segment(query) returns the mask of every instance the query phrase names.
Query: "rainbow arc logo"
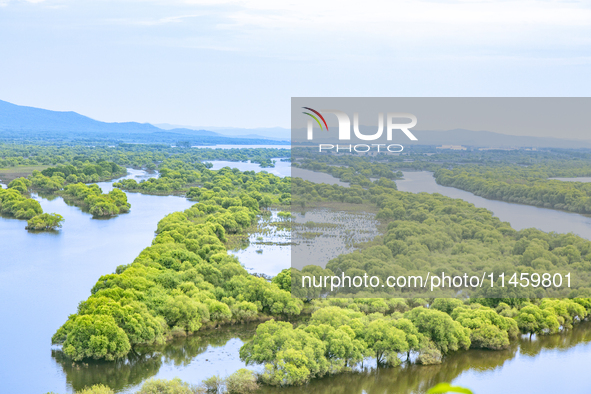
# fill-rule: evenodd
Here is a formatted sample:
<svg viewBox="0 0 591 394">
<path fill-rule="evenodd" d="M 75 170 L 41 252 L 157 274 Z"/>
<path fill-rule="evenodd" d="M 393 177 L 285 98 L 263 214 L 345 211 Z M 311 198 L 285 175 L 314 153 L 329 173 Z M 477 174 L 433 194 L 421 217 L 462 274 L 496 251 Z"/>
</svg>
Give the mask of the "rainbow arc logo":
<svg viewBox="0 0 591 394">
<path fill-rule="evenodd" d="M 301 107 L 312 112 L 320 117 L 325 126 L 327 131 L 328 131 L 328 127 L 326 122 L 323 116 L 317 111 L 311 108 L 307 107 Z M 322 131 L 323 129 L 323 127 L 320 121 L 317 117 L 312 114 L 308 112 L 301 112 L 313 118 L 319 125 L 321 129 Z"/>
</svg>

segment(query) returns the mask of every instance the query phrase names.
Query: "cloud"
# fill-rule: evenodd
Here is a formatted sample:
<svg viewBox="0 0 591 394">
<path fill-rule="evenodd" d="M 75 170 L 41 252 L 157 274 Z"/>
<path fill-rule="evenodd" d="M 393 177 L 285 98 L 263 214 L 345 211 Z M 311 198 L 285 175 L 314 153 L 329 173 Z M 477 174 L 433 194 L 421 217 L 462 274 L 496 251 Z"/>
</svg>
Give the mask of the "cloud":
<svg viewBox="0 0 591 394">
<path fill-rule="evenodd" d="M 105 21 L 117 24 L 129 25 L 146 26 L 155 26 L 168 24 L 173 23 L 179 23 L 186 19 L 200 17 L 205 15 L 205 13 L 198 14 L 182 15 L 164 17 L 158 18 L 146 19 L 126 18 L 122 18 L 108 19 Z"/>
<path fill-rule="evenodd" d="M 0 6 L 5 6 L 12 2 L 12 3 L 21 2 L 31 3 L 35 4 L 44 2 L 46 0 L 1 0 L 0 2 Z"/>
<path fill-rule="evenodd" d="M 366 61 L 403 61 L 409 57 L 428 59 L 445 57 L 452 58 L 503 56 L 521 58 L 582 58 L 591 48 L 591 4 L 579 1 L 535 0 L 476 1 L 472 0 L 366 0 L 342 0 L 338 3 L 313 0 L 286 1 L 266 0 L 226 1 L 214 28 L 228 33 L 221 37 L 209 37 L 217 46 L 238 48 L 267 57 L 326 60 L 343 59 L 351 60 L 357 57 L 364 57 Z M 208 6 L 212 2 L 208 0 L 186 0 L 193 6 Z"/>
<path fill-rule="evenodd" d="M 591 47 L 591 4 L 585 1 L 531 0 L 341 0 L 337 3 L 317 0 L 122 0 L 117 1 L 93 0 L 78 2 L 70 0 L 45 0 L 46 7 L 57 2 L 68 4 L 68 8 L 75 9 L 84 17 L 71 21 L 72 25 L 82 20 L 89 26 L 113 25 L 128 26 L 127 35 L 157 45 L 225 51 L 241 51 L 255 56 L 322 60 L 363 56 L 376 59 L 408 57 L 479 56 L 483 57 L 496 55 L 525 57 L 534 56 L 580 56 Z M 135 28 L 155 28 L 151 30 L 142 30 L 142 36 L 133 34 Z M 89 13 L 88 9 L 97 11 L 96 15 Z"/>
<path fill-rule="evenodd" d="M 349 46 L 387 50 L 405 49 L 411 51 L 425 46 L 450 52 L 463 50 L 469 47 L 471 51 L 484 51 L 492 47 L 508 50 L 519 47 L 546 48 L 559 45 L 565 48 L 574 48 L 591 44 L 591 4 L 581 1 L 541 0 L 367 0 L 342 0 L 337 3 L 312 0 L 284 1 L 267 0 L 185 0 L 184 4 L 194 7 L 209 7 L 213 4 L 222 5 L 215 28 L 234 33 L 232 46 L 264 51 L 268 55 L 275 53 L 286 53 L 302 44 L 311 50 L 320 49 L 313 54 L 325 53 L 328 46 L 340 50 Z M 222 40 L 228 40 L 230 36 L 226 35 Z M 287 46 L 280 42 L 290 42 Z"/>
</svg>

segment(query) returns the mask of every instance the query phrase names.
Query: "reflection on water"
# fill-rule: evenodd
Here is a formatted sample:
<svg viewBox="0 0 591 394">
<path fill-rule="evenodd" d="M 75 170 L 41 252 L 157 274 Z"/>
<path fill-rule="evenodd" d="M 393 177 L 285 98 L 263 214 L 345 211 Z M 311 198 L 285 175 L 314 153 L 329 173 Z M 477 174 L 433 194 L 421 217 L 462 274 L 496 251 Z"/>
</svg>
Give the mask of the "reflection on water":
<svg viewBox="0 0 591 394">
<path fill-rule="evenodd" d="M 259 219 L 258 230 L 250 235 L 248 239 L 248 243 L 239 249 L 232 250 L 228 253 L 235 255 L 244 266 L 249 273 L 258 274 L 264 274 L 268 276 L 274 276 L 283 270 L 290 267 L 290 253 L 291 231 L 280 226 L 275 226 L 272 224 L 279 224 L 283 221 L 278 217 L 278 210 L 269 210 L 269 216 L 264 216 Z"/>
<path fill-rule="evenodd" d="M 440 365 L 423 366 L 414 364 L 405 364 L 397 368 L 366 368 L 356 372 L 346 373 L 315 380 L 303 387 L 286 388 L 279 391 L 284 394 L 308 393 L 313 394 L 352 394 L 375 393 L 420 394 L 440 382 L 451 382 L 469 387 L 477 394 L 520 393 L 591 392 L 591 383 L 584 378 L 591 352 L 591 322 L 585 322 L 562 334 L 530 338 L 525 336 L 512 343 L 508 349 L 499 351 L 477 350 L 461 351 L 448 355 Z M 157 348 L 137 349 L 126 359 L 115 363 L 99 362 L 89 362 L 87 366 L 83 364 L 74 364 L 63 358 L 60 351 L 53 351 L 53 356 L 64 372 L 70 389 L 78 390 L 86 386 L 98 383 L 106 383 L 117 392 L 132 393 L 142 382 L 151 377 L 171 379 L 177 377 L 192 383 L 198 383 L 203 379 L 216 374 L 226 376 L 245 365 L 238 359 L 238 349 L 255 334 L 256 323 L 242 326 L 227 327 L 201 333 L 197 336 L 179 339 Z M 278 393 L 278 388 L 262 387 L 261 394 Z"/>
<path fill-rule="evenodd" d="M 170 379 L 177 377 L 189 382 L 197 383 L 204 379 L 217 374 L 224 376 L 228 375 L 245 366 L 239 359 L 238 352 L 243 343 L 252 337 L 256 328 L 256 324 L 252 323 L 244 325 L 223 327 L 215 330 L 205 331 L 193 336 L 180 338 L 161 346 L 137 347 L 125 359 L 114 362 L 92 361 L 85 363 L 74 363 L 63 356 L 62 350 L 52 350 L 52 356 L 64 372 L 69 390 L 80 390 L 85 387 L 100 383 L 107 384 L 116 392 L 125 393 L 132 393 L 138 389 L 142 382 L 149 378 Z"/>
<path fill-rule="evenodd" d="M 293 220 L 294 226 L 292 234 L 293 244 L 291 251 L 291 266 L 300 270 L 309 265 L 316 265 L 324 268 L 330 260 L 340 255 L 347 254 L 353 252 L 356 244 L 369 242 L 379 234 L 377 227 L 378 223 L 374 213 L 363 212 L 337 211 L 326 209 L 315 209 L 302 212 L 291 212 L 296 216 Z"/>
<path fill-rule="evenodd" d="M 591 383 L 586 378 L 591 352 L 591 323 L 586 322 L 565 334 L 541 337 L 532 339 L 523 338 L 513 343 L 509 349 L 499 351 L 471 350 L 454 353 L 446 357 L 441 365 L 424 366 L 413 364 L 405 364 L 397 368 L 387 368 L 369 369 L 364 371 L 337 375 L 313 381 L 304 387 L 289 388 L 281 390 L 281 394 L 360 394 L 369 393 L 423 394 L 431 387 L 441 382 L 451 382 L 471 388 L 477 394 L 522 393 L 591 393 Z M 267 387 L 260 391 L 264 394 L 276 393 L 277 389 Z"/>
<path fill-rule="evenodd" d="M 436 183 L 431 172 L 404 172 L 404 179 L 396 181 L 398 190 L 416 193 L 420 192 L 437 193 L 453 198 L 459 198 L 471 203 L 478 207 L 483 207 L 493 212 L 500 220 L 509 222 L 514 229 L 519 230 L 532 227 L 547 232 L 567 233 L 572 232 L 584 238 L 591 240 L 591 218 L 580 214 L 501 201 L 485 199 L 469 192 L 450 187 L 443 186 Z"/>
</svg>

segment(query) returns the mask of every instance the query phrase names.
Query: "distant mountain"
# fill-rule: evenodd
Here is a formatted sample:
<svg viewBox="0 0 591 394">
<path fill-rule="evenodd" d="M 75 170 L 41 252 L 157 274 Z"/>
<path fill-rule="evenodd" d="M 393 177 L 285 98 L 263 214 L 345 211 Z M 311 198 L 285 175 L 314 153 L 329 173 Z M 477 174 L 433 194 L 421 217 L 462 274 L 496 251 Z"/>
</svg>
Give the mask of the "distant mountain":
<svg viewBox="0 0 591 394">
<path fill-rule="evenodd" d="M 488 131 L 476 131 L 461 129 L 456 129 L 445 131 L 425 131 L 417 130 L 412 133 L 417 137 L 418 141 L 409 141 L 404 136 L 399 140 L 402 145 L 460 145 L 468 147 L 489 148 L 523 148 L 527 147 L 544 148 L 591 148 L 591 141 L 587 140 L 573 140 L 553 138 L 525 136 L 517 136 L 509 135 Z"/>
<path fill-rule="evenodd" d="M 477 148 L 499 148 L 503 149 L 518 148 L 559 148 L 564 149 L 591 148 L 591 140 L 574 140 L 554 138 L 509 135 L 490 131 L 475 131 L 463 129 L 457 129 L 442 131 L 412 130 L 418 141 L 411 141 L 401 132 L 393 136 L 393 141 L 386 141 L 386 133 L 379 139 L 370 143 L 396 143 L 406 146 L 441 146 L 450 145 Z M 334 144 L 337 137 L 336 132 L 323 138 L 321 134 L 315 134 L 314 143 L 323 143 Z M 297 142 L 308 143 L 305 129 L 293 130 Z M 360 126 L 361 132 L 368 135 L 375 133 L 376 127 Z M 351 143 L 369 143 L 366 141 L 351 141 Z"/>
<path fill-rule="evenodd" d="M 166 124 L 155 125 L 135 122 L 110 123 L 98 121 L 71 111 L 67 112 L 54 111 L 12 104 L 8 102 L 0 100 L 0 136 L 5 138 L 20 139 L 32 137 L 63 138 L 70 137 L 92 139 L 103 139 L 142 142 L 171 142 L 184 141 L 194 144 L 289 144 L 291 131 L 280 127 L 270 128 L 245 128 L 211 127 L 204 128 Z M 545 148 L 591 148 L 591 140 L 569 140 L 565 139 L 508 135 L 490 131 L 474 131 L 462 129 L 444 131 L 411 130 L 419 141 L 410 141 L 401 132 L 391 143 L 399 143 L 405 146 L 416 145 L 428 145 L 432 146 L 453 145 L 480 148 L 522 148 L 526 147 Z M 361 126 L 361 132 L 368 134 L 375 133 L 375 127 Z M 306 131 L 302 129 L 293 132 L 306 142 Z M 315 139 L 315 142 L 333 143 L 335 135 L 328 139 Z M 388 143 L 381 140 L 373 143 Z"/>
<path fill-rule="evenodd" d="M 286 139 L 278 138 L 278 130 L 270 129 L 232 129 L 220 128 L 223 132 L 219 132 L 198 128 L 168 125 L 161 125 L 157 127 L 148 123 L 129 122 L 115 123 L 102 122 L 71 111 L 64 112 L 17 105 L 0 100 L 0 137 L 17 140 L 30 138 L 77 139 L 84 139 L 115 140 L 133 142 L 175 142 L 182 141 L 194 144 L 223 144 L 260 145 L 264 144 L 275 145 L 289 140 L 289 130 L 281 129 L 287 135 Z"/>
<path fill-rule="evenodd" d="M 164 130 L 172 130 L 176 128 L 180 128 L 196 130 L 200 130 L 205 129 L 214 131 L 220 135 L 223 135 L 231 137 L 235 137 L 259 139 L 261 138 L 286 141 L 290 141 L 291 137 L 291 130 L 289 129 L 279 127 L 265 128 L 238 128 L 232 127 L 200 126 L 175 125 L 165 123 L 154 125 Z"/>
<path fill-rule="evenodd" d="M 0 100 L 0 137 L 12 139 L 35 138 L 54 138 L 61 139 L 66 138 L 87 139 L 118 140 L 138 142 L 169 142 L 184 141 L 195 144 L 277 144 L 277 139 L 260 136 L 223 135 L 213 131 L 200 129 L 196 130 L 182 127 L 160 128 L 148 123 L 129 122 L 115 123 L 102 122 L 71 111 L 64 112 L 17 105 Z"/>
<path fill-rule="evenodd" d="M 144 124 L 135 122 L 113 123 L 109 123 L 98 121 L 71 111 L 65 112 L 48 110 L 31 107 L 16 105 L 0 100 L 0 130 L 13 131 L 59 132 L 105 132 L 128 133 L 141 133 L 162 131 L 160 129 L 150 124 Z"/>
</svg>

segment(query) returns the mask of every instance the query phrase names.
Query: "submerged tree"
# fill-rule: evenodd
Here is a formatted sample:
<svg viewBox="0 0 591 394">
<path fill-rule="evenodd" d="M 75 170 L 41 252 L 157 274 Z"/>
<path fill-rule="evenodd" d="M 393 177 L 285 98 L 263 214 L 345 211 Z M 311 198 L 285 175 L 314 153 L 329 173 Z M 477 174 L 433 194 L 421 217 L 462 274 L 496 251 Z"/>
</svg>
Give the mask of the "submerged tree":
<svg viewBox="0 0 591 394">
<path fill-rule="evenodd" d="M 29 230 L 55 230 L 62 227 L 62 223 L 64 222 L 64 218 L 58 214 L 52 214 L 44 213 L 29 219 L 25 228 Z"/>
</svg>

